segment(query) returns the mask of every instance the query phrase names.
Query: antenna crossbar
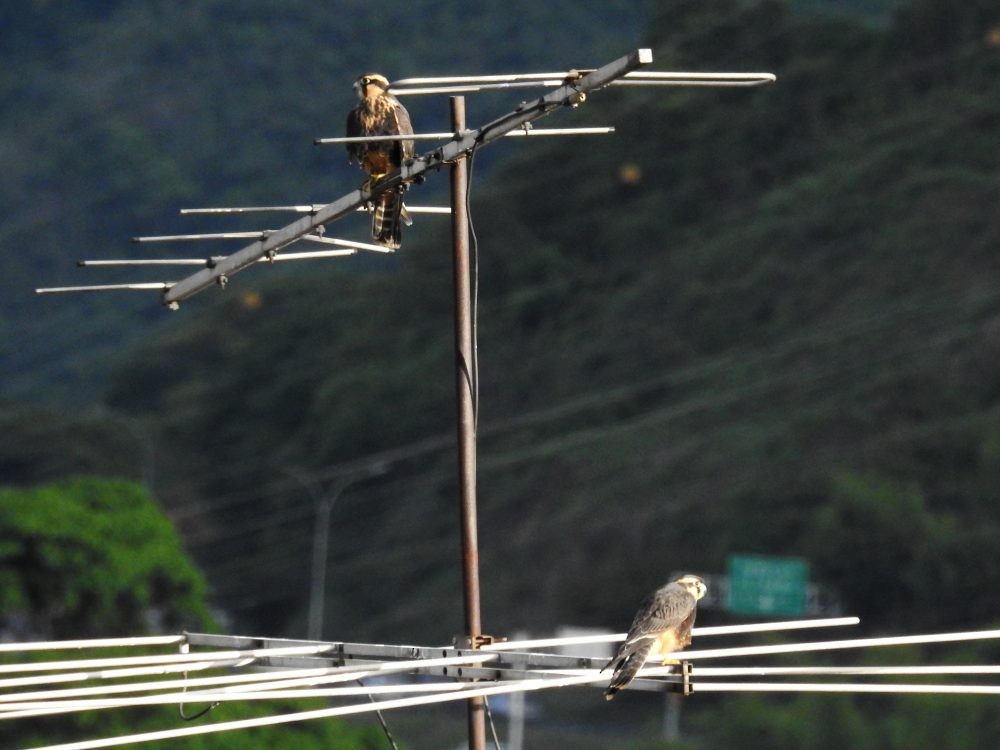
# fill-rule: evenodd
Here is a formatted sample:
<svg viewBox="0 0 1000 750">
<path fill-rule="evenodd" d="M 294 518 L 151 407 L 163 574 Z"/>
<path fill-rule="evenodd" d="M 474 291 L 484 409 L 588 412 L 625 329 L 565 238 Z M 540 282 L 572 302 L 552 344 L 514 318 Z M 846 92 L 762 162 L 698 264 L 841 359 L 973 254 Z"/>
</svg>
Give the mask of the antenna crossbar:
<svg viewBox="0 0 1000 750">
<path fill-rule="evenodd" d="M 168 635 L 166 636 L 144 636 L 120 638 L 82 639 L 20 643 L 0 643 L 0 653 L 15 653 L 33 651 L 70 650 L 79 649 L 133 647 L 159 645 L 171 645 L 183 643 L 186 639 L 184 635 Z"/>
<path fill-rule="evenodd" d="M 1000 685 L 905 684 L 833 683 L 745 683 L 741 682 L 727 683 L 700 682 L 692 686 L 692 692 L 811 692 L 838 693 L 922 694 L 993 695 L 1000 695 Z"/>
<path fill-rule="evenodd" d="M 251 207 L 218 207 L 196 208 L 183 208 L 178 212 L 182 215 L 206 215 L 279 212 L 314 213 L 328 204 L 308 204 L 304 205 L 267 206 Z M 414 214 L 450 214 L 450 208 L 438 206 L 413 206 L 406 204 L 407 211 Z M 370 212 L 367 207 L 358 207 L 357 212 Z"/>
<path fill-rule="evenodd" d="M 697 627 L 693 629 L 692 636 L 697 637 L 742 634 L 758 632 L 770 632 L 816 628 L 856 625 L 861 621 L 856 617 L 831 618 L 744 624 L 727 626 Z M 575 645 L 622 642 L 626 637 L 626 633 L 609 633 L 592 635 L 496 642 L 482 646 L 480 650 L 493 651 L 522 650 L 532 648 L 544 648 Z"/>
<path fill-rule="evenodd" d="M 276 230 L 258 230 L 257 231 L 227 232 L 148 236 L 133 237 L 132 241 L 136 243 L 170 242 L 179 241 L 195 241 L 229 239 L 255 239 L 264 240 Z"/>
<path fill-rule="evenodd" d="M 461 134 L 450 132 L 431 132 L 414 134 L 317 138 L 313 144 L 321 145 L 373 142 L 388 142 L 416 140 L 448 140 L 461 137 Z M 615 128 L 608 126 L 594 127 L 562 128 L 528 128 L 506 132 L 504 137 L 583 135 L 589 135 L 610 134 L 615 132 Z"/>
<path fill-rule="evenodd" d="M 78 262 L 79 267 L 130 267 L 153 266 L 195 266 L 212 267 L 227 256 L 212 256 L 207 258 L 145 259 L 129 259 L 83 260 Z M 276 254 L 272 257 L 258 259 L 256 262 L 264 263 L 323 258 L 352 256 L 357 254 L 358 248 L 345 247 L 341 249 L 304 252 L 284 252 Z M 379 252 L 385 252 L 387 248 L 380 248 Z M 324 241 L 323 238 L 316 238 L 316 241 Z"/>
<path fill-rule="evenodd" d="M 134 242 L 143 243 L 156 242 L 218 240 L 222 239 L 245 239 L 252 238 L 265 239 L 278 230 L 264 230 L 249 232 L 226 232 L 220 233 L 171 235 L 140 237 L 133 238 Z M 391 249 L 375 244 L 326 237 L 320 234 L 304 234 L 299 239 L 351 248 L 379 252 L 391 252 Z M 222 260 L 229 256 L 213 256 L 213 260 Z M 93 265 L 97 263 L 91 262 L 87 264 Z"/>
<path fill-rule="evenodd" d="M 131 283 L 79 286 L 36 288 L 36 294 L 51 294 L 85 292 L 122 291 L 160 291 L 164 292 L 170 289 L 174 282 L 142 282 L 138 283 Z"/>
<path fill-rule="evenodd" d="M 572 77 L 591 72 L 593 69 L 579 69 L 571 71 L 540 73 L 502 74 L 461 76 L 415 77 L 396 80 L 391 83 L 390 90 L 411 86 L 521 82 L 539 82 L 554 81 L 563 82 Z M 625 74 L 622 78 L 629 80 L 727 80 L 771 82 L 776 80 L 774 74 L 763 72 L 687 72 L 635 70 Z"/>
<path fill-rule="evenodd" d="M 402 79 L 391 84 L 390 91 L 396 96 L 436 94 L 453 94 L 532 87 L 553 87 L 564 85 L 586 71 L 569 71 L 560 73 L 537 73 L 502 75 L 430 77 Z M 609 85 L 656 86 L 709 86 L 713 87 L 756 86 L 772 83 L 777 79 L 774 74 L 763 72 L 681 72 L 659 71 L 630 71 Z"/>
</svg>

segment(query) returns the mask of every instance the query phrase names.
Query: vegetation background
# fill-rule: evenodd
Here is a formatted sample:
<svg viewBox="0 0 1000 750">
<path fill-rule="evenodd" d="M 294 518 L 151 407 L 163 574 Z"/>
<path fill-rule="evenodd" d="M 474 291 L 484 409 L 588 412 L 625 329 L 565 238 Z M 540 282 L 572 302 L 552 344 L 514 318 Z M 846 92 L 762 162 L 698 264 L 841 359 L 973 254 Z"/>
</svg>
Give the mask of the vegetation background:
<svg viewBox="0 0 1000 750">
<path fill-rule="evenodd" d="M 615 137 L 500 143 L 477 156 L 471 201 L 480 254 L 480 516 L 485 626 L 490 633 L 545 632 L 564 624 L 624 629 L 639 599 L 676 569 L 721 573 L 734 552 L 799 556 L 870 633 L 898 633 L 990 627 L 1000 611 L 1000 383 L 995 366 L 1000 349 L 1000 151 L 1000 9 L 987 0 L 837 3 L 722 0 L 530 4 L 471 9 L 446 2 L 416 2 L 376 11 L 362 3 L 154 2 L 1 3 L 0 233 L 7 252 L 0 287 L 0 475 L 10 507 L 33 509 L 4 517 L 1 631 L 23 637 L 82 629 L 125 632 L 158 624 L 123 612 L 121 621 L 59 621 L 23 600 L 27 574 L 12 551 L 47 514 L 57 527 L 75 474 L 131 480 L 152 496 L 208 584 L 181 620 L 207 607 L 226 631 L 304 636 L 315 498 L 335 490 L 324 636 L 334 639 L 440 643 L 462 629 L 454 469 L 450 251 L 446 221 L 420 217 L 397 255 L 252 270 L 168 314 L 146 295 L 34 297 L 34 287 L 114 281 L 119 275 L 73 269 L 74 259 L 148 256 L 129 236 L 263 227 L 254 222 L 181 219 L 178 207 L 325 202 L 360 182 L 339 149 L 313 148 L 311 138 L 340 133 L 355 75 L 373 67 L 392 76 L 561 69 L 602 64 L 637 46 L 652 46 L 657 69 L 774 71 L 778 84 L 751 90 L 604 90 L 544 125 L 614 124 Z M 701 698 L 685 703 L 684 735 L 690 747 L 984 747 L 999 733 L 991 699 Z M 595 712 L 592 692 L 578 691 L 543 704 L 528 740 L 554 747 L 660 747 L 656 699 L 636 695 Z M 427 727 L 408 714 L 413 747 L 461 741 L 461 719 Z M 446 128 L 444 99 L 408 102 L 418 129 Z M 507 94 L 469 98 L 469 122 L 484 121 L 516 105 Z M 443 179 L 412 191 L 414 204 L 444 200 Z M 979 663 L 997 658 L 984 646 L 947 654 Z M 364 239 L 362 218 L 337 224 L 334 233 Z M 939 662 L 946 654 L 915 650 L 907 658 Z"/>
</svg>

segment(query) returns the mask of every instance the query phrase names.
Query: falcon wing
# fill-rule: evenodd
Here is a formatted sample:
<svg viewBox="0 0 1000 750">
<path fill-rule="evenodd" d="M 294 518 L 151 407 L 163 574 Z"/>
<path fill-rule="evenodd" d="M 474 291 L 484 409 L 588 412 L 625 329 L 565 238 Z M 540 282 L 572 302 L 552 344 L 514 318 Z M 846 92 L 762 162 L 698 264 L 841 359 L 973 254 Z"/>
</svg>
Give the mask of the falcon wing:
<svg viewBox="0 0 1000 750">
<path fill-rule="evenodd" d="M 643 645 L 655 641 L 664 631 L 681 626 L 689 619 L 693 622 L 693 614 L 696 602 L 686 590 L 676 584 L 670 584 L 651 595 L 644 601 L 637 613 L 619 653 L 625 650 L 632 653 Z"/>
<path fill-rule="evenodd" d="M 668 625 L 659 614 L 657 603 L 657 591 L 645 598 L 639 608 L 630 627 L 625 640 L 621 645 L 613 659 L 608 664 L 627 658 L 646 646 L 650 646 Z"/>
<path fill-rule="evenodd" d="M 392 98 L 392 125 L 391 129 L 394 134 L 407 135 L 414 133 L 408 112 L 405 108 L 397 99 Z M 394 154 L 397 165 L 401 165 L 404 159 L 412 159 L 414 155 L 414 141 L 410 140 L 399 141 Z"/>
<path fill-rule="evenodd" d="M 359 137 L 363 135 L 358 113 L 357 109 L 352 109 L 347 116 L 345 131 L 347 137 Z M 360 161 L 364 144 L 358 143 L 347 143 L 346 148 L 350 161 Z"/>
<path fill-rule="evenodd" d="M 696 608 L 692 608 L 690 613 L 681 623 L 677 629 L 677 637 L 678 645 L 683 648 L 691 644 L 691 636 L 696 617 Z"/>
</svg>

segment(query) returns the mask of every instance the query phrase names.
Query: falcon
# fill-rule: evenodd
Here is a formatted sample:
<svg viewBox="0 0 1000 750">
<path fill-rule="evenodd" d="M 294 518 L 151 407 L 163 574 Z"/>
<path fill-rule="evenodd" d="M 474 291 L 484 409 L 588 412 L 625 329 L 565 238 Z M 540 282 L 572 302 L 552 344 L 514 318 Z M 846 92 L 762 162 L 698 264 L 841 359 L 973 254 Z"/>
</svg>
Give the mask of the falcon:
<svg viewBox="0 0 1000 750">
<path fill-rule="evenodd" d="M 694 575 L 685 575 L 655 591 L 642 602 L 625 639 L 614 656 L 603 669 L 613 668 L 613 675 L 605 694 L 606 700 L 611 700 L 617 692 L 630 683 L 649 657 L 655 655 L 662 656 L 664 665 L 672 662 L 668 655 L 685 647 L 691 643 L 691 634 L 696 615 L 696 603 L 705 595 L 707 588 L 702 579 Z"/>
<path fill-rule="evenodd" d="M 361 137 L 414 134 L 408 112 L 396 98 L 388 93 L 389 80 L 378 73 L 368 73 L 359 77 L 353 85 L 359 101 L 347 117 L 346 132 L 347 137 Z M 349 159 L 357 162 L 371 176 L 366 186 L 372 186 L 385 175 L 398 169 L 406 159 L 411 159 L 414 154 L 414 142 L 410 140 L 347 143 Z M 412 224 L 403 204 L 403 187 L 396 187 L 381 193 L 375 197 L 372 212 L 372 238 L 380 244 L 391 249 L 399 249 L 401 242 L 401 223 Z"/>
</svg>

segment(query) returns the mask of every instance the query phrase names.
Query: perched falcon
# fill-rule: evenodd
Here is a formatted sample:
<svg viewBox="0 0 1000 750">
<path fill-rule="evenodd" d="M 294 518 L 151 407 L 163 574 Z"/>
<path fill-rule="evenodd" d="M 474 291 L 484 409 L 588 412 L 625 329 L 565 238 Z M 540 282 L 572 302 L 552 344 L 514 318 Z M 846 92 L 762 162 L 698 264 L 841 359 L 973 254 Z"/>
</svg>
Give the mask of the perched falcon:
<svg viewBox="0 0 1000 750">
<path fill-rule="evenodd" d="M 409 114 L 396 98 L 388 93 L 389 81 L 382 75 L 370 73 L 358 78 L 353 85 L 359 100 L 358 105 L 347 115 L 346 136 L 353 137 L 413 134 Z M 371 185 L 383 176 L 399 168 L 404 160 L 412 158 L 414 153 L 414 142 L 410 140 L 347 143 L 347 149 L 350 160 L 359 162 L 361 166 L 371 177 Z M 394 188 L 378 194 L 372 213 L 372 237 L 380 244 L 393 249 L 400 248 L 401 236 L 400 223 L 411 224 L 403 203 L 402 188 Z"/>
<path fill-rule="evenodd" d="M 613 666 L 614 673 L 605 694 L 606 699 L 611 700 L 617 692 L 626 686 L 651 656 L 658 655 L 663 658 L 663 665 L 670 662 L 668 654 L 686 647 L 691 641 L 691 633 L 695 619 L 697 602 L 705 595 L 707 588 L 701 578 L 693 575 L 684 575 L 654 592 L 644 600 L 632 623 L 626 638 L 615 655 L 603 669 Z"/>
</svg>

